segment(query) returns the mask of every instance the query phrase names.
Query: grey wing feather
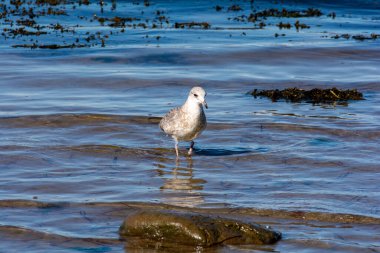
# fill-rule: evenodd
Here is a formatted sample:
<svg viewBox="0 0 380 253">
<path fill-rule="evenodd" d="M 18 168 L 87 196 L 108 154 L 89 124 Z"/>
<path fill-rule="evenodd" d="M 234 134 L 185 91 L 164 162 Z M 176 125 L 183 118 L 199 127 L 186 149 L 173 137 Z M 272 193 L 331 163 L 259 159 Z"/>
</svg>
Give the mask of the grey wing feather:
<svg viewBox="0 0 380 253">
<path fill-rule="evenodd" d="M 162 130 L 166 133 L 170 135 L 175 133 L 174 132 L 176 131 L 175 122 L 177 122 L 180 115 L 179 116 L 180 106 L 169 111 L 161 120 L 159 125 L 161 129 Z"/>
</svg>

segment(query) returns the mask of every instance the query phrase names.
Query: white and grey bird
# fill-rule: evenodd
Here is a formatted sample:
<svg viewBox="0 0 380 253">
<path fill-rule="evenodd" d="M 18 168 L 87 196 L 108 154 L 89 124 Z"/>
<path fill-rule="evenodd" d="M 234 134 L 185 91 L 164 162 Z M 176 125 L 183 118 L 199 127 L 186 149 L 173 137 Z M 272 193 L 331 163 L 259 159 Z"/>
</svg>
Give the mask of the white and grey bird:
<svg viewBox="0 0 380 253">
<path fill-rule="evenodd" d="M 206 117 L 203 109 L 203 105 L 207 109 L 208 107 L 205 98 L 207 94 L 202 87 L 193 87 L 190 92 L 186 101 L 182 106 L 175 108 L 169 111 L 161 120 L 159 124 L 160 127 L 165 133 L 173 138 L 175 142 L 175 149 L 177 157 L 179 156 L 178 145 L 178 141 L 191 141 L 190 150 L 189 148 L 188 154 L 191 155 L 193 150 L 194 145 L 194 141 L 202 132 L 206 128 L 207 124 Z"/>
</svg>

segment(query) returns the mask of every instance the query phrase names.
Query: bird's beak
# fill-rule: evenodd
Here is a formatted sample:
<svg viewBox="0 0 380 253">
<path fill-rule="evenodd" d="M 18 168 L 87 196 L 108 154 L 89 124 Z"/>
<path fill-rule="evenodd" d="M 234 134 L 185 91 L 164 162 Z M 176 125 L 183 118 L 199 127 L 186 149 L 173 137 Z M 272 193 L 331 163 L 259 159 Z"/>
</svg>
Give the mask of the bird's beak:
<svg viewBox="0 0 380 253">
<path fill-rule="evenodd" d="M 203 101 L 202 103 L 206 109 L 208 109 L 208 105 L 207 105 L 206 101 Z"/>
</svg>

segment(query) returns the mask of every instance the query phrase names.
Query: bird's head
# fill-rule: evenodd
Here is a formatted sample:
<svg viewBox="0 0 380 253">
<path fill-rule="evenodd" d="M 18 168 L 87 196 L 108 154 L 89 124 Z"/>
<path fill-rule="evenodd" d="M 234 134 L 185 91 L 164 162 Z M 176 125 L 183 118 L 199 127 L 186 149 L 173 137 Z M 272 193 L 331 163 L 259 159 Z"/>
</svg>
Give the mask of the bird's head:
<svg viewBox="0 0 380 253">
<path fill-rule="evenodd" d="M 204 106 L 205 106 L 206 109 L 208 109 L 208 104 L 207 106 L 206 100 L 205 98 L 207 94 L 205 90 L 201 87 L 197 86 L 199 87 L 193 87 L 190 92 L 189 94 L 189 98 L 194 101 L 195 101 L 200 104 Z"/>
</svg>

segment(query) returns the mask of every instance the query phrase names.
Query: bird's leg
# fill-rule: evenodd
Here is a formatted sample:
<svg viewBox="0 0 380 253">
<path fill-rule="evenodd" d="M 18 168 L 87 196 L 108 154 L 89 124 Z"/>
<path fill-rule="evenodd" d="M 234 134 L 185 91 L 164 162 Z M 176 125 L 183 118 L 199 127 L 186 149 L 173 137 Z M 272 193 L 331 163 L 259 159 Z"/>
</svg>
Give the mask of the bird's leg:
<svg viewBox="0 0 380 253">
<path fill-rule="evenodd" d="M 179 157 L 178 144 L 178 140 L 177 139 L 173 139 L 175 140 L 175 148 L 177 159 Z"/>
<path fill-rule="evenodd" d="M 191 141 L 191 143 L 188 153 L 188 155 L 191 155 L 193 150 L 194 144 L 195 144 L 194 141 Z"/>
</svg>

